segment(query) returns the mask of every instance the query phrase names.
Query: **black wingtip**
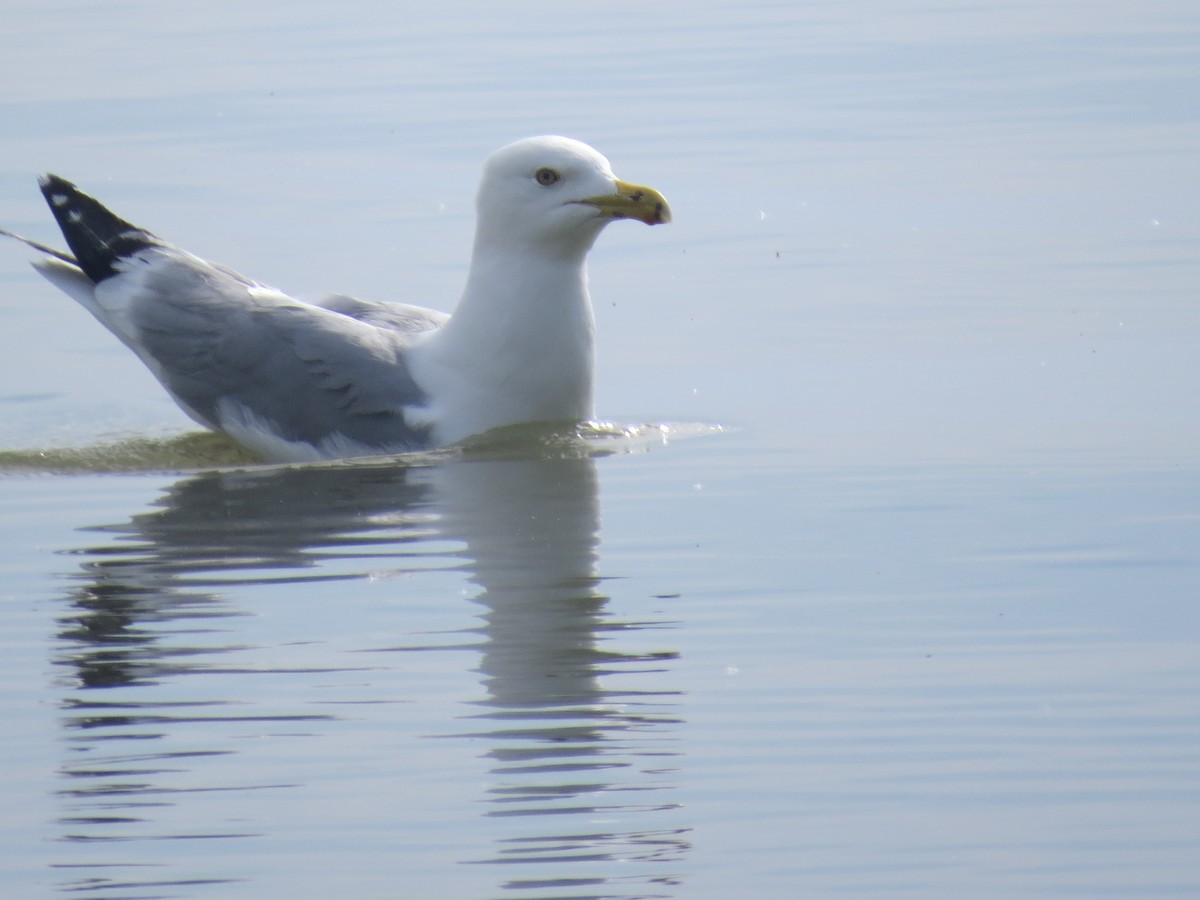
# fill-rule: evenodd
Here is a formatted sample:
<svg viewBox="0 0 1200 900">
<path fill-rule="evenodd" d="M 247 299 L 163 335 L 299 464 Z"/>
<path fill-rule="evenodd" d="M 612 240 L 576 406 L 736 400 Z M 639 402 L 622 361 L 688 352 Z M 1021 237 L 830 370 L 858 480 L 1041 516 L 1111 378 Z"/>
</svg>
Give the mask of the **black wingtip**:
<svg viewBox="0 0 1200 900">
<path fill-rule="evenodd" d="M 73 183 L 54 174 L 45 174 L 39 180 L 39 186 L 79 266 L 94 283 L 116 274 L 118 261 L 147 247 L 161 244 L 152 234 L 118 217 L 96 200 L 78 189 Z"/>
</svg>

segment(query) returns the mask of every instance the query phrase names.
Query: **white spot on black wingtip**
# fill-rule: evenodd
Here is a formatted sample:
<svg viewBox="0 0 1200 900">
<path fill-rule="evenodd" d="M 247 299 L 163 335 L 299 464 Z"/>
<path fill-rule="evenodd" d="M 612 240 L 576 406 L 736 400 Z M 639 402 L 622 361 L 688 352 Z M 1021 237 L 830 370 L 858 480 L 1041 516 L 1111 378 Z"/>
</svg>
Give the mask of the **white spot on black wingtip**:
<svg viewBox="0 0 1200 900">
<path fill-rule="evenodd" d="M 51 194 L 50 199 L 51 203 L 56 207 L 60 207 L 66 205 L 69 201 L 69 197 L 64 194 Z"/>
<path fill-rule="evenodd" d="M 80 210 L 68 210 L 67 215 L 68 220 L 72 223 L 79 223 L 83 221 L 83 214 Z"/>
</svg>

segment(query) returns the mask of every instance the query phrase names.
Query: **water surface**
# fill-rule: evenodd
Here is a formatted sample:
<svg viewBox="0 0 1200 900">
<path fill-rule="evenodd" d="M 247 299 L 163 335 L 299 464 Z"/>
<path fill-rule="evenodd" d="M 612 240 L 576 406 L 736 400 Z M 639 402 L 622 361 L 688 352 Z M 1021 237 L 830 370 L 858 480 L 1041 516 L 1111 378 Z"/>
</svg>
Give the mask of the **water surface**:
<svg viewBox="0 0 1200 900">
<path fill-rule="evenodd" d="M 33 176 L 54 170 L 186 248 L 308 297 L 336 290 L 451 308 L 465 273 L 478 165 L 494 147 L 529 133 L 564 132 L 596 144 L 623 177 L 663 189 L 677 215 L 669 229 L 614 224 L 592 254 L 599 352 L 597 414 L 615 423 L 712 423 L 607 440 L 511 441 L 493 450 L 309 467 L 259 467 L 195 431 L 124 348 L 32 272 L 18 248 L 0 247 L 0 545 L 5 787 L 0 870 L 14 895 L 116 898 L 318 897 L 1193 896 L 1200 892 L 1200 621 L 1200 421 L 1195 414 L 1197 313 L 1200 20 L 1189 3 L 1125 4 L 614 4 L 578 11 L 529 2 L 400 14 L 388 4 L 211 4 L 191 10 L 53 2 L 7 13 L 0 37 L 0 220 L 37 240 L 57 240 Z"/>
</svg>

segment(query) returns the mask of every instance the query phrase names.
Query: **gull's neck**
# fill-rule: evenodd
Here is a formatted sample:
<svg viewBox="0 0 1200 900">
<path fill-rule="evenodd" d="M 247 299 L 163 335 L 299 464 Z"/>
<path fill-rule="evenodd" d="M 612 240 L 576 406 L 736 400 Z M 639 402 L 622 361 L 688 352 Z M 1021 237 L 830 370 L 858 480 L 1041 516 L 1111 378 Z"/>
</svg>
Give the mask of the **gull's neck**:
<svg viewBox="0 0 1200 900">
<path fill-rule="evenodd" d="M 496 247 L 477 237 L 465 291 L 450 320 L 414 351 L 414 373 L 430 396 L 430 414 L 438 443 L 450 443 L 492 428 L 518 423 L 586 420 L 592 416 L 593 315 L 587 287 L 584 246 L 577 252 L 547 254 L 543 248 Z"/>
</svg>

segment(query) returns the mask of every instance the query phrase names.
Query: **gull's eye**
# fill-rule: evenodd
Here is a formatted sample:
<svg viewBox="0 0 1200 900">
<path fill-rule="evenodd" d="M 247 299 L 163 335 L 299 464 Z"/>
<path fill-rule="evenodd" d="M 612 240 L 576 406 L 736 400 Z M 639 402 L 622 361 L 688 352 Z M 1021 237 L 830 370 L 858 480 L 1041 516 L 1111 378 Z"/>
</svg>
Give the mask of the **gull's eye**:
<svg viewBox="0 0 1200 900">
<path fill-rule="evenodd" d="M 560 176 L 555 170 L 548 168 L 539 168 L 535 174 L 535 178 L 538 183 L 543 186 L 550 186 L 556 183 L 560 180 Z"/>
</svg>

